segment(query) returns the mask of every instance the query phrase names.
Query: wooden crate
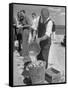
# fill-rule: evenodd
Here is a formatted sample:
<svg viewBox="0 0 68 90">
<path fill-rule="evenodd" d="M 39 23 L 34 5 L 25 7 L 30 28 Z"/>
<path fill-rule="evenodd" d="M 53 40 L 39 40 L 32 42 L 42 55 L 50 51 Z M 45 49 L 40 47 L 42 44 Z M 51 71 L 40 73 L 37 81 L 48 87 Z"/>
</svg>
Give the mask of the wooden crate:
<svg viewBox="0 0 68 90">
<path fill-rule="evenodd" d="M 50 83 L 58 83 L 61 77 L 60 71 L 56 70 L 57 69 L 50 67 L 52 68 L 47 69 L 45 72 L 45 80 L 49 82 Z"/>
</svg>

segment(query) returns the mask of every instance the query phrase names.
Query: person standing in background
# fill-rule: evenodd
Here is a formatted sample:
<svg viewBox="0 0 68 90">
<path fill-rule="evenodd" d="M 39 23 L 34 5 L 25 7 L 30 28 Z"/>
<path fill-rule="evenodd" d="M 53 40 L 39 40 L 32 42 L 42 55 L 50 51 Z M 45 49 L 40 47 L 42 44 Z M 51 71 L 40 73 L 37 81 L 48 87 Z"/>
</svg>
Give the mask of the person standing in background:
<svg viewBox="0 0 68 90">
<path fill-rule="evenodd" d="M 20 10 L 17 14 L 17 20 L 16 18 L 17 22 L 17 29 L 18 27 L 17 31 L 18 35 L 17 33 L 17 39 L 19 42 L 19 51 L 21 51 L 21 45 L 23 42 L 23 33 L 24 29 L 25 29 L 27 28 L 22 26 L 31 25 L 31 22 L 29 18 L 26 14 L 25 10 Z"/>
<path fill-rule="evenodd" d="M 61 43 L 62 46 L 66 47 L 66 35 L 64 35 L 64 38 L 62 42 Z"/>
<path fill-rule="evenodd" d="M 38 17 L 34 11 L 32 14 L 32 25 L 31 26 L 32 30 L 33 34 L 32 32 L 33 36 L 33 39 L 37 37 L 37 30 L 39 18 L 39 15 Z"/>
<path fill-rule="evenodd" d="M 39 16 L 35 15 L 37 14 L 33 12 L 32 15 L 32 28 L 35 30 L 37 30 L 39 18 Z"/>
</svg>

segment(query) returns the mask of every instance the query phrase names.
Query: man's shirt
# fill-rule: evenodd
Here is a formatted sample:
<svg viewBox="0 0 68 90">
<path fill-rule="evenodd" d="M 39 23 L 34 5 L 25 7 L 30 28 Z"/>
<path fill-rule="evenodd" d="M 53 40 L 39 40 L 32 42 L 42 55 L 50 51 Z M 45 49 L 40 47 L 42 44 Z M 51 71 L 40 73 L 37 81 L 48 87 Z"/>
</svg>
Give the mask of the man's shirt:
<svg viewBox="0 0 68 90">
<path fill-rule="evenodd" d="M 51 36 L 52 32 L 53 22 L 50 20 L 47 25 L 46 27 L 46 31 L 45 33 L 49 38 Z M 47 22 L 49 19 L 48 17 Z"/>
</svg>

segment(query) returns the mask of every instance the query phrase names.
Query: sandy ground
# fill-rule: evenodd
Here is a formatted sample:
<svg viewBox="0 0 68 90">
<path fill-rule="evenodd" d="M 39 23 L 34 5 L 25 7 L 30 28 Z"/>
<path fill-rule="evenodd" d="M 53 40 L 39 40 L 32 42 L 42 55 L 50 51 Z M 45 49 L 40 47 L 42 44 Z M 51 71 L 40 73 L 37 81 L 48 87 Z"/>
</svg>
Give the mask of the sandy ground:
<svg viewBox="0 0 68 90">
<path fill-rule="evenodd" d="M 49 61 L 48 59 L 49 63 L 48 68 L 53 67 L 54 67 L 59 70 L 61 71 L 62 75 L 65 74 L 65 48 L 60 45 L 60 43 L 62 40 L 64 36 L 62 35 L 56 35 L 56 42 L 52 41 L 52 44 L 50 48 L 49 57 Z M 18 52 L 16 50 L 13 55 L 14 55 L 14 66 L 13 64 L 14 68 L 14 72 L 13 70 L 14 74 L 14 85 L 25 85 L 23 82 L 24 77 L 21 75 L 24 65 L 22 64 L 24 64 L 23 61 L 23 57 L 20 57 Z"/>
</svg>

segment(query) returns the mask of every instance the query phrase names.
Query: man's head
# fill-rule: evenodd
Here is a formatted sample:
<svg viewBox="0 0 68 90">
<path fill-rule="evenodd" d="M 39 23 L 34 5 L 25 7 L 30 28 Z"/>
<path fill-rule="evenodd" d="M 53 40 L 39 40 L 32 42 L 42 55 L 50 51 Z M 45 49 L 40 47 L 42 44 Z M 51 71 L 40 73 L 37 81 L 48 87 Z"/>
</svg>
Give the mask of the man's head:
<svg viewBox="0 0 68 90">
<path fill-rule="evenodd" d="M 47 8 L 43 8 L 41 11 L 41 16 L 44 22 L 45 21 L 46 21 L 49 16 L 49 10 Z"/>
<path fill-rule="evenodd" d="M 33 11 L 32 16 L 33 19 L 36 18 L 36 12 L 35 14 Z"/>
<path fill-rule="evenodd" d="M 17 14 L 17 16 L 20 21 L 24 19 L 26 11 L 25 13 L 25 10 L 20 10 Z"/>
</svg>

